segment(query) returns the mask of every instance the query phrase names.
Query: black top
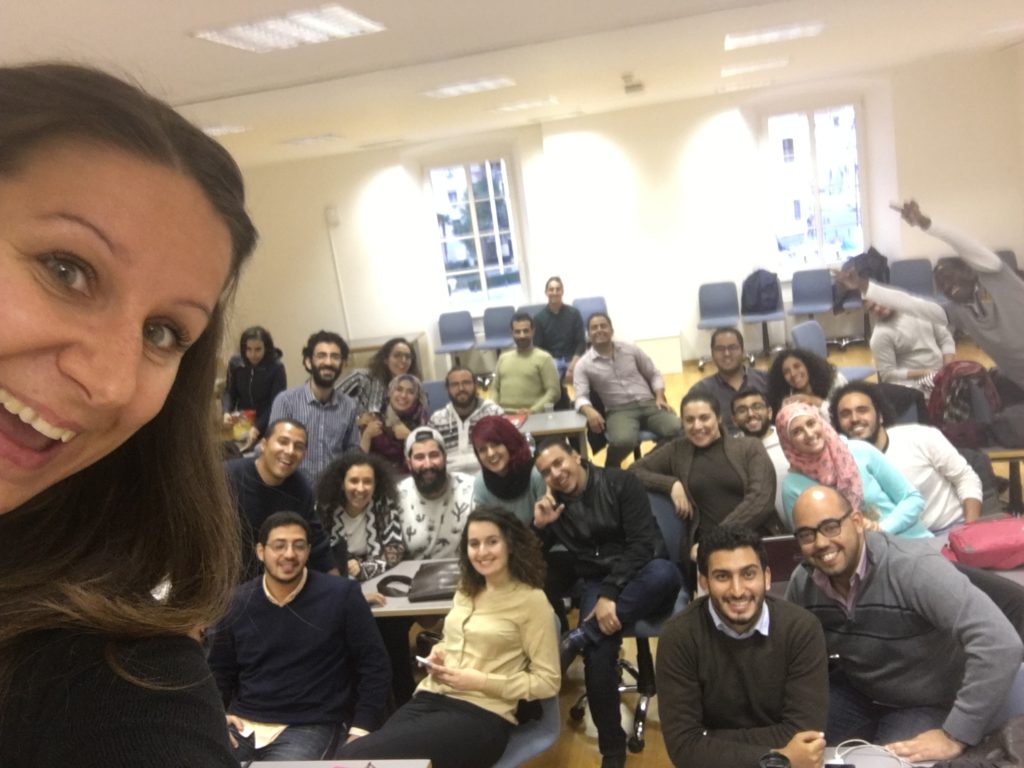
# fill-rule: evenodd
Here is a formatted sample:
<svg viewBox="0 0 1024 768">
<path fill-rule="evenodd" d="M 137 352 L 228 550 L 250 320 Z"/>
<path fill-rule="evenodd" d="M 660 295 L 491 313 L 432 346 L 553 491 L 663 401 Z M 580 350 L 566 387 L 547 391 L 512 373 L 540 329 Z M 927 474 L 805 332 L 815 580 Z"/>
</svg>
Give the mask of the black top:
<svg viewBox="0 0 1024 768">
<path fill-rule="evenodd" d="M 180 635 L 114 643 L 107 637 L 68 630 L 52 630 L 33 636 L 31 650 L 17 667 L 0 706 L 0 765 L 4 768 L 50 768 L 57 766 L 108 768 L 181 768 L 185 766 L 239 768 L 230 750 L 223 707 L 198 642 Z M 114 672 L 104 655 L 112 650 L 119 665 L 131 675 L 142 679 L 149 688 L 129 681 Z"/>
<path fill-rule="evenodd" d="M 225 412 L 248 410 L 256 410 L 256 420 L 254 424 L 261 436 L 265 435 L 274 398 L 280 392 L 287 388 L 286 369 L 279 359 L 280 350 L 269 350 L 267 355 L 259 364 L 254 366 L 237 354 L 230 359 L 227 368 L 227 375 L 222 402 Z"/>
<path fill-rule="evenodd" d="M 546 306 L 534 316 L 534 345 L 550 353 L 552 357 L 568 360 L 575 356 L 581 355 L 587 350 L 581 313 L 574 307 L 564 303 L 556 315 Z"/>
</svg>

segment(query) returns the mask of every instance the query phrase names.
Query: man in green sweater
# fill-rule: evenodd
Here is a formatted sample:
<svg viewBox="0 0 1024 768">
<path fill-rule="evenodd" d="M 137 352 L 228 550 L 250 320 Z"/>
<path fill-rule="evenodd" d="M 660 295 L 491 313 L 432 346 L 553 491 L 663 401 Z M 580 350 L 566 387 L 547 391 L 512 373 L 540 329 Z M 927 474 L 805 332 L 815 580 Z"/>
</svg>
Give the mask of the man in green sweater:
<svg viewBox="0 0 1024 768">
<path fill-rule="evenodd" d="M 807 610 L 767 595 L 771 582 L 766 553 L 759 536 L 750 529 L 726 524 L 711 531 L 703 538 L 698 555 L 699 585 L 708 593 L 666 623 L 659 637 L 656 671 L 663 733 L 670 758 L 677 768 L 750 768 L 771 751 L 786 759 L 793 768 L 821 768 L 824 757 L 824 729 L 828 700 L 828 671 L 824 637 L 820 624 Z"/>
<path fill-rule="evenodd" d="M 489 392 L 490 398 L 507 412 L 542 412 L 546 405 L 555 405 L 561 396 L 561 386 L 554 360 L 550 354 L 534 346 L 534 320 L 528 313 L 520 312 L 513 316 L 511 327 L 516 349 L 502 354 L 497 361 L 494 379 Z"/>
</svg>

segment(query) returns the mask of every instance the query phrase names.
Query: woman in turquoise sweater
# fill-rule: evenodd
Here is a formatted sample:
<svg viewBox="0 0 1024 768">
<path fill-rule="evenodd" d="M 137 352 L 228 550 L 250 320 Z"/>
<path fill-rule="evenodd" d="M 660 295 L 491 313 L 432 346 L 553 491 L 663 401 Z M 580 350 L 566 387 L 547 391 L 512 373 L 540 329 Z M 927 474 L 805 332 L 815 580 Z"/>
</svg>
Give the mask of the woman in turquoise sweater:
<svg viewBox="0 0 1024 768">
<path fill-rule="evenodd" d="M 907 538 L 922 538 L 933 536 L 919 518 L 924 506 L 923 497 L 887 459 L 874 446 L 859 440 L 848 442 L 837 434 L 816 409 L 803 403 L 793 403 L 783 407 L 776 418 L 776 426 L 783 452 L 790 464 L 790 470 L 783 481 L 782 489 L 785 523 L 792 530 L 793 525 L 792 510 L 797 498 L 806 489 L 819 484 L 836 488 L 857 508 L 863 512 L 867 528 Z"/>
</svg>

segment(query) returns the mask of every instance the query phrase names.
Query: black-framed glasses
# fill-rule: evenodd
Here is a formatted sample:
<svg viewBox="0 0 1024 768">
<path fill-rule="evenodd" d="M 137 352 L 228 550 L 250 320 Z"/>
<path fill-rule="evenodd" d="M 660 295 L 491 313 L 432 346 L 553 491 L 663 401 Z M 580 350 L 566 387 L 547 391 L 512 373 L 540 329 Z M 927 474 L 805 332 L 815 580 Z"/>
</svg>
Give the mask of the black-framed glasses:
<svg viewBox="0 0 1024 768">
<path fill-rule="evenodd" d="M 712 349 L 713 352 L 724 353 L 737 353 L 741 351 L 741 346 L 738 344 L 732 344 L 730 345 L 715 345 Z"/>
<path fill-rule="evenodd" d="M 832 518 L 821 521 L 816 527 L 803 527 L 799 528 L 794 531 L 794 536 L 800 545 L 807 545 L 814 542 L 819 532 L 826 538 L 833 539 L 837 537 L 841 530 L 842 522 L 849 517 L 852 512 L 852 508 L 838 519 Z"/>
<path fill-rule="evenodd" d="M 767 405 L 762 402 L 755 402 L 747 406 L 739 406 L 734 410 L 734 415 L 740 416 L 744 416 L 750 413 L 764 413 L 767 409 Z"/>
</svg>

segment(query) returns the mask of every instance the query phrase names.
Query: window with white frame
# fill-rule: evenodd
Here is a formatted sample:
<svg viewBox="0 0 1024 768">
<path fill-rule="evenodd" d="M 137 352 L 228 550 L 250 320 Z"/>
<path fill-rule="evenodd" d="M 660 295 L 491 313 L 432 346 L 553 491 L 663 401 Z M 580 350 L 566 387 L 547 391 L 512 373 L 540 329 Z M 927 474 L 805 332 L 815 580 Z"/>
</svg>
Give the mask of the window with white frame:
<svg viewBox="0 0 1024 768">
<path fill-rule="evenodd" d="M 448 295 L 457 304 L 500 301 L 515 304 L 522 299 L 521 276 L 522 259 L 514 233 L 514 222 L 507 165 L 504 159 L 499 158 L 464 164 L 430 168 L 429 178 L 438 228 L 438 235 Z"/>
<path fill-rule="evenodd" d="M 819 267 L 841 261 L 864 250 L 857 116 L 855 107 L 849 104 L 815 110 L 774 115 L 768 118 L 766 128 L 771 218 L 780 256 L 780 271 L 790 275 L 794 270 Z"/>
</svg>

